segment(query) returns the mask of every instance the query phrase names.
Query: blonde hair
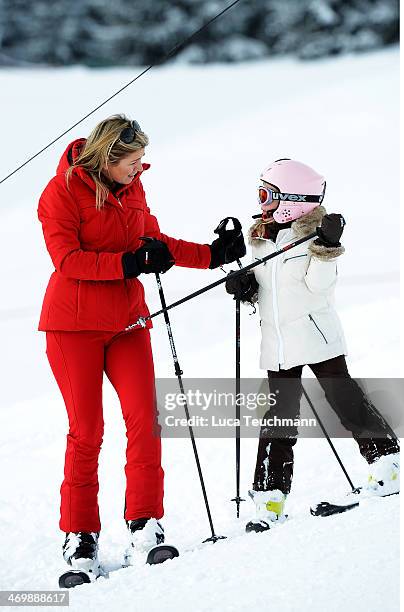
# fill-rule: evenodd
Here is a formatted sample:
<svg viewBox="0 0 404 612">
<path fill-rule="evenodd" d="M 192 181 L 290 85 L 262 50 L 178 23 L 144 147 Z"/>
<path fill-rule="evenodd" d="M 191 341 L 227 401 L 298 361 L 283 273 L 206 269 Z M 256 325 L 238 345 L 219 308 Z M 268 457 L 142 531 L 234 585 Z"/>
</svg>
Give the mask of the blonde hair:
<svg viewBox="0 0 404 612">
<path fill-rule="evenodd" d="M 128 155 L 148 145 L 149 140 L 146 134 L 142 131 L 136 132 L 134 141 L 128 144 L 124 143 L 120 138 L 122 130 L 131 126 L 131 121 L 123 114 L 116 114 L 100 122 L 93 130 L 87 139 L 78 157 L 66 172 L 66 183 L 68 188 L 71 175 L 76 167 L 80 167 L 86 170 L 89 175 L 93 178 L 96 188 L 96 209 L 101 209 L 109 193 L 110 189 L 103 174 L 103 169 L 115 164 Z"/>
</svg>

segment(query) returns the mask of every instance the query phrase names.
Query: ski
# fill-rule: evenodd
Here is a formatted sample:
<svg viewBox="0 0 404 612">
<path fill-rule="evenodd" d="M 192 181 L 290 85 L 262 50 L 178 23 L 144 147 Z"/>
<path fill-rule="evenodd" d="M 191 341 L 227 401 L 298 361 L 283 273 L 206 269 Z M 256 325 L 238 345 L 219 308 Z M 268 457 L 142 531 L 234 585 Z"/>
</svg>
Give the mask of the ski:
<svg viewBox="0 0 404 612">
<path fill-rule="evenodd" d="M 245 527 L 245 533 L 261 533 L 273 529 L 289 520 L 289 515 L 285 514 L 278 519 L 274 521 L 268 520 L 268 521 L 260 519 L 254 519 L 248 522 Z"/>
<path fill-rule="evenodd" d="M 271 526 L 270 528 L 269 522 L 262 520 L 258 521 L 251 521 L 246 524 L 245 529 L 246 533 L 259 533 L 270 530 Z"/>
<path fill-rule="evenodd" d="M 100 576 L 107 578 L 109 577 L 108 572 L 106 572 L 99 566 L 98 570 L 94 572 L 89 572 L 84 570 L 74 569 L 69 570 L 61 575 L 58 582 L 60 589 L 67 589 L 82 585 L 83 584 L 89 584 L 96 581 Z"/>
<path fill-rule="evenodd" d="M 93 572 L 88 572 L 84 570 L 72 569 L 62 574 L 59 578 L 59 587 L 63 589 L 73 588 L 80 585 L 93 583 L 100 577 L 109 578 L 109 572 L 103 569 L 100 565 L 97 571 Z M 155 565 L 160 564 L 170 559 L 173 559 L 179 557 L 179 552 L 177 548 L 171 545 L 161 544 L 163 545 L 158 545 L 149 550 L 145 562 L 148 565 Z M 123 564 L 116 569 L 123 569 L 132 566 L 128 564 Z"/>
<path fill-rule="evenodd" d="M 177 548 L 171 545 L 160 544 L 154 547 L 149 551 L 146 560 L 146 564 L 153 565 L 159 564 L 165 562 L 166 560 L 173 559 L 179 557 L 179 552 Z"/>
<path fill-rule="evenodd" d="M 314 516 L 330 516 L 336 514 L 343 513 L 347 511 L 351 510 L 359 506 L 359 501 L 351 503 L 339 505 L 326 502 L 322 502 L 313 507 L 310 508 L 310 513 Z"/>
<path fill-rule="evenodd" d="M 399 492 L 395 492 L 391 493 L 388 493 L 384 495 L 370 496 L 364 496 L 354 501 L 349 502 L 345 504 L 336 504 L 325 501 L 322 502 L 313 507 L 310 508 L 311 515 L 316 516 L 324 517 L 342 513 L 349 511 L 360 506 L 360 503 L 366 500 L 377 498 L 383 498 L 388 497 L 399 494 Z M 360 487 L 354 491 L 354 495 L 360 495 L 362 489 Z"/>
<path fill-rule="evenodd" d="M 140 558 L 144 558 L 144 553 L 147 552 L 147 555 L 145 563 L 148 565 L 155 565 L 160 564 L 168 560 L 179 557 L 179 551 L 175 546 L 166 544 L 159 544 L 146 551 L 139 551 L 133 552 L 130 556 L 125 555 L 122 567 L 127 567 L 136 566 Z M 129 562 L 131 558 L 136 560 L 134 563 Z"/>
</svg>

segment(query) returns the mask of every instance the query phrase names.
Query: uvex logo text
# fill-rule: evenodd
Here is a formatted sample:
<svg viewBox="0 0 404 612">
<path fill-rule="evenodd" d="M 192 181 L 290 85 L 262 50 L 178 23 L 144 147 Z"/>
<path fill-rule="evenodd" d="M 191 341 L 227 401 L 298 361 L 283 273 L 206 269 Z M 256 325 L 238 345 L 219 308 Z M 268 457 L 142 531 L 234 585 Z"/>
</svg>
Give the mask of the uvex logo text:
<svg viewBox="0 0 404 612">
<path fill-rule="evenodd" d="M 276 200 L 293 201 L 306 202 L 306 195 L 291 194 L 274 192 L 273 195 L 273 199 Z"/>
</svg>

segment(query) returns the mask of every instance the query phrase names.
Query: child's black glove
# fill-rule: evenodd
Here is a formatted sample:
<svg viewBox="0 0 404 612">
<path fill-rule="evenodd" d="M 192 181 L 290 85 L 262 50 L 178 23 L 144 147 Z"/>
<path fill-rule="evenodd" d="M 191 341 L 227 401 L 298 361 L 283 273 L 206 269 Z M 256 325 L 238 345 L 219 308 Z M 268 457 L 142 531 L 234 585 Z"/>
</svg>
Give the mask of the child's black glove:
<svg viewBox="0 0 404 612">
<path fill-rule="evenodd" d="M 345 218 L 340 214 L 326 214 L 322 220 L 321 227 L 317 227 L 317 235 L 320 237 L 315 240 L 315 244 L 322 245 L 328 247 L 337 247 L 341 246 L 339 241 L 342 235 L 345 224 Z"/>
<path fill-rule="evenodd" d="M 258 284 L 253 273 L 244 273 L 236 274 L 231 273 L 230 272 L 225 284 L 226 290 L 228 294 L 234 295 L 234 299 L 239 299 L 243 302 L 251 302 L 258 290 Z"/>
</svg>

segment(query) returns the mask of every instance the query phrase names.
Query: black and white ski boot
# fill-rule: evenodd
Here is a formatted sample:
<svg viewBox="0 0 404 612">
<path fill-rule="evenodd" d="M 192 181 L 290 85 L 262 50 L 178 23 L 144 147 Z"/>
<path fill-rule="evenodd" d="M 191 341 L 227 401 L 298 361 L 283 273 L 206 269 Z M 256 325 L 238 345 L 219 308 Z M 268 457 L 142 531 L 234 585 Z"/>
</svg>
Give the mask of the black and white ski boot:
<svg viewBox="0 0 404 612">
<path fill-rule="evenodd" d="M 59 583 L 60 588 L 70 588 L 81 584 L 95 581 L 102 573 L 98 558 L 98 544 L 99 532 L 68 532 L 63 546 L 63 558 L 73 569 L 60 576 Z"/>
<path fill-rule="evenodd" d="M 287 515 L 284 514 L 284 508 L 286 497 L 286 495 L 279 490 L 261 491 L 250 490 L 249 494 L 255 505 L 255 517 L 246 524 L 246 533 L 255 532 L 257 533 L 269 530 L 272 526 L 283 522 L 287 519 Z"/>
<path fill-rule="evenodd" d="M 165 540 L 164 529 L 160 522 L 154 518 L 140 518 L 138 519 L 126 521 L 129 537 L 129 545 L 125 552 L 124 561 L 124 566 L 135 565 L 139 562 L 144 562 L 144 556 L 147 555 L 146 562 L 148 564 L 154 565 L 179 556 L 178 550 L 173 546 L 164 544 Z"/>
</svg>

